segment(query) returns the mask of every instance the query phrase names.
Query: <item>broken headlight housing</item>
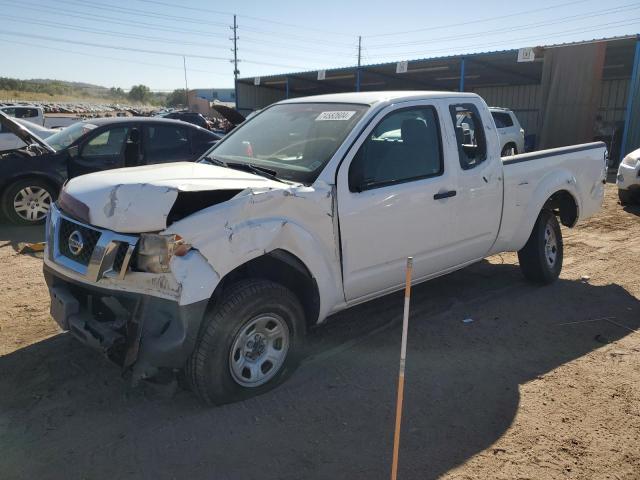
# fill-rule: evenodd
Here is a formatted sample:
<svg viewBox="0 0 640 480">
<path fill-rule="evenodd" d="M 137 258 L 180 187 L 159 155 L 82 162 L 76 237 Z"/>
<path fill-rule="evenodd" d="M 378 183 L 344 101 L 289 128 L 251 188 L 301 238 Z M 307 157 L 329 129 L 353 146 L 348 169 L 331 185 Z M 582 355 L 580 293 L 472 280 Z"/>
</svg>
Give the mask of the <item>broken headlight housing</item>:
<svg viewBox="0 0 640 480">
<path fill-rule="evenodd" d="M 164 273 L 170 271 L 170 261 L 173 256 L 184 256 L 192 248 L 178 235 L 141 234 L 138 243 L 138 250 L 136 258 L 136 264 L 137 270 L 152 273 Z"/>
</svg>

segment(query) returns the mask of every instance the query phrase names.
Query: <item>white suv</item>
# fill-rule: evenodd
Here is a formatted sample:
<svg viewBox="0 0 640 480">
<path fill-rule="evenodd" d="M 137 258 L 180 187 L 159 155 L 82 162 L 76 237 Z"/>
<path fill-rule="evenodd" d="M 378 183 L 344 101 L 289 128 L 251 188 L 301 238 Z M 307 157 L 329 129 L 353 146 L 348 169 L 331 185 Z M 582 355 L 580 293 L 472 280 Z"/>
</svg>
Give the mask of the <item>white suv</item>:
<svg viewBox="0 0 640 480">
<path fill-rule="evenodd" d="M 619 166 L 616 182 L 618 187 L 620 203 L 623 205 L 640 201 L 640 148 L 626 155 Z"/>
<path fill-rule="evenodd" d="M 490 107 L 489 109 L 493 117 L 500 138 L 501 146 L 501 157 L 524 153 L 525 149 L 524 134 L 524 129 L 522 129 L 518 120 L 514 112 L 506 108 L 494 107 Z"/>
</svg>

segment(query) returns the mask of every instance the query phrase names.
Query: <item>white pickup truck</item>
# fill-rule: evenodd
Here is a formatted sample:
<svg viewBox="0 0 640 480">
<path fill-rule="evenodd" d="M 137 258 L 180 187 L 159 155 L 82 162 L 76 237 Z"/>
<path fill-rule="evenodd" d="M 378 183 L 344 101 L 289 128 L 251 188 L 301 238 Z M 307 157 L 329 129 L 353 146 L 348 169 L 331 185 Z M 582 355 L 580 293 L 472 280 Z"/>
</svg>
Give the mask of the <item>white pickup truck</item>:
<svg viewBox="0 0 640 480">
<path fill-rule="evenodd" d="M 569 227 L 597 212 L 602 205 L 605 176 L 605 146 L 599 142 L 501 158 L 497 130 L 485 102 L 477 94 L 404 91 L 339 94 L 287 100 L 268 107 L 225 137 L 198 163 L 175 163 L 98 172 L 69 180 L 48 217 L 44 271 L 51 295 L 51 313 L 62 328 L 101 350 L 138 379 L 170 372 L 183 373 L 191 388 L 207 403 L 224 403 L 267 391 L 292 372 L 298 361 L 305 331 L 335 312 L 403 288 L 405 257 L 414 257 L 414 280 L 420 282 L 440 276 L 499 252 L 517 251 L 525 278 L 538 283 L 552 283 L 560 273 L 563 256 L 560 222 Z M 463 115 L 468 129 L 456 128 Z"/>
</svg>

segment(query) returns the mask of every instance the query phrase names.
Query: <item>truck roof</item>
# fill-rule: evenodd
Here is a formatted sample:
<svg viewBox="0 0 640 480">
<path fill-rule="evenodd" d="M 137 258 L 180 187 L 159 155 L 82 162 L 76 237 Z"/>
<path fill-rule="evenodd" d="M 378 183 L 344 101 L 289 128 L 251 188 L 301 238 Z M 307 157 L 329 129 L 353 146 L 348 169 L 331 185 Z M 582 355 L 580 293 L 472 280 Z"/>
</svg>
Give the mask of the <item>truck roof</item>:
<svg viewBox="0 0 640 480">
<path fill-rule="evenodd" d="M 319 103 L 349 103 L 371 105 L 381 102 L 392 101 L 392 102 L 418 100 L 436 98 L 448 98 L 452 97 L 471 98 L 476 98 L 478 94 L 462 92 L 440 91 L 375 91 L 371 92 L 357 92 L 328 94 L 284 100 L 278 103 L 306 103 L 310 102 Z"/>
</svg>

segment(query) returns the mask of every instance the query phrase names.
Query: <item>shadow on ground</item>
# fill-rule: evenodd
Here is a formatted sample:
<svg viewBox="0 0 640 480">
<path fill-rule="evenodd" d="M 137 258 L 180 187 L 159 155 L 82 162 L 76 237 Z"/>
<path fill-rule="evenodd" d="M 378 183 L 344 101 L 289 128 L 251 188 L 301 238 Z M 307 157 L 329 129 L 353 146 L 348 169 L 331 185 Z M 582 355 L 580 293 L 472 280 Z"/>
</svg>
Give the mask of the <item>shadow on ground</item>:
<svg viewBox="0 0 640 480">
<path fill-rule="evenodd" d="M 279 389 L 252 400 L 216 408 L 203 408 L 189 392 L 181 391 L 168 398 L 146 389 L 128 390 L 117 369 L 63 334 L 0 358 L 0 437 L 4 478 L 207 478 L 224 479 L 385 478 L 389 471 L 400 334 L 402 294 L 394 294 L 337 315 L 311 335 L 309 353 L 300 370 Z M 512 423 L 519 404 L 519 386 L 602 346 L 603 338 L 611 342 L 626 335 L 629 331 L 605 321 L 565 325 L 560 324 L 610 316 L 629 328 L 639 328 L 638 301 L 619 285 L 595 286 L 565 279 L 544 288 L 524 283 L 516 266 L 481 263 L 413 289 L 400 474 L 404 478 L 434 479 L 495 442 Z"/>
<path fill-rule="evenodd" d="M 633 205 L 626 205 L 622 207 L 625 212 L 630 213 L 637 216 L 640 216 L 640 204 L 637 204 Z"/>
</svg>

